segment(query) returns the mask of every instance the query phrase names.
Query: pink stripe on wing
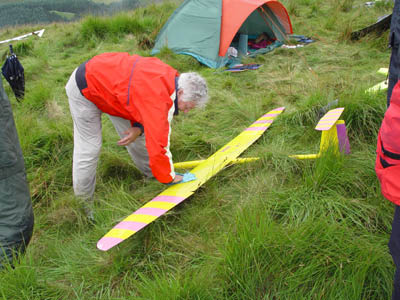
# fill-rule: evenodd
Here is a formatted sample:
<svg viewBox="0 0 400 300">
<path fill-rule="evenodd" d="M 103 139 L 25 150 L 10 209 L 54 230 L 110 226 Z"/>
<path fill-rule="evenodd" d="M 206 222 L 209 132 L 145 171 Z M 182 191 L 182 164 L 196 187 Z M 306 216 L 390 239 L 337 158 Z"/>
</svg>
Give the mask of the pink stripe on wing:
<svg viewBox="0 0 400 300">
<path fill-rule="evenodd" d="M 267 127 L 267 126 L 265 127 L 250 127 L 245 130 L 246 131 L 257 131 L 264 130 L 269 127 Z"/>
<path fill-rule="evenodd" d="M 114 228 L 120 229 L 124 229 L 134 231 L 138 231 L 147 225 L 149 224 L 139 222 L 125 221 L 123 221 L 116 225 Z"/>
<path fill-rule="evenodd" d="M 225 147 L 225 148 L 220 151 L 223 152 L 224 152 L 230 148 L 230 146 L 229 146 Z"/>
<path fill-rule="evenodd" d="M 318 122 L 318 124 L 330 122 L 331 124 L 334 120 L 335 121 L 340 118 L 336 117 L 336 118 L 322 119 Z"/>
<path fill-rule="evenodd" d="M 317 126 L 319 127 L 315 129 L 319 130 L 327 130 L 331 128 L 333 126 L 328 126 L 324 125 L 326 126 Z"/>
<path fill-rule="evenodd" d="M 323 118 L 319 121 L 321 122 L 324 122 L 329 121 L 336 120 L 341 116 L 336 115 L 338 116 L 334 116 L 327 118 Z"/>
<path fill-rule="evenodd" d="M 160 201 L 174 203 L 178 204 L 184 200 L 185 200 L 185 197 L 173 196 L 167 196 L 161 195 L 152 199 L 152 201 Z"/>
<path fill-rule="evenodd" d="M 279 115 L 281 113 L 268 113 L 262 116 L 263 117 L 274 117 Z"/>
<path fill-rule="evenodd" d="M 143 207 L 132 213 L 134 214 L 138 214 L 149 215 L 158 217 L 164 214 L 167 210 L 159 208 Z"/>
<path fill-rule="evenodd" d="M 272 124 L 273 122 L 273 120 L 260 120 L 253 123 L 254 124 Z"/>
</svg>

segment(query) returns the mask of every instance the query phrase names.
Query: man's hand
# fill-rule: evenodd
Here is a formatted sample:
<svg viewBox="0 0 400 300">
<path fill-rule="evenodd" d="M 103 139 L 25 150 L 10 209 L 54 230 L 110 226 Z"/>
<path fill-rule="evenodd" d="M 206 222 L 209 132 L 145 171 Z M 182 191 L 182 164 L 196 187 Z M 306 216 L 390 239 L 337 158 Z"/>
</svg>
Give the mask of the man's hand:
<svg viewBox="0 0 400 300">
<path fill-rule="evenodd" d="M 141 129 L 137 127 L 132 127 L 130 128 L 124 132 L 122 133 L 126 136 L 118 141 L 117 144 L 121 146 L 126 146 L 135 141 L 138 136 L 142 133 Z"/>
<path fill-rule="evenodd" d="M 188 172 L 184 174 L 178 173 L 174 173 L 176 174 L 174 180 L 170 183 L 167 185 L 173 185 L 179 183 L 183 183 L 195 180 L 197 179 L 195 174 L 193 174 L 189 172 Z"/>
<path fill-rule="evenodd" d="M 174 177 L 173 183 L 177 183 L 183 180 L 183 176 L 181 175 L 176 174 L 175 179 Z"/>
</svg>

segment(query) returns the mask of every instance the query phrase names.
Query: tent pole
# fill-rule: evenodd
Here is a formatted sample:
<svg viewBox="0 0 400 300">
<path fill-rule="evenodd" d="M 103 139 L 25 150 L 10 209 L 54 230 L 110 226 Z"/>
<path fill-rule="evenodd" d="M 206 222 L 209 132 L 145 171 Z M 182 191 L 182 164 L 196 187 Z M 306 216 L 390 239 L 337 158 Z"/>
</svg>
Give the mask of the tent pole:
<svg viewBox="0 0 400 300">
<path fill-rule="evenodd" d="M 258 7 L 260 13 L 264 20 L 271 29 L 273 32 L 273 28 L 269 25 L 267 20 L 266 20 L 264 16 L 261 12 L 263 12 L 270 20 L 273 24 L 278 30 L 281 33 L 285 40 L 288 40 L 287 34 L 283 32 L 279 27 L 273 20 L 271 16 L 269 16 L 269 15 L 261 5 L 260 7 Z"/>
<path fill-rule="evenodd" d="M 257 12 L 258 11 L 260 15 L 263 19 L 268 27 L 270 28 L 273 33 L 274 33 L 274 31 L 270 24 L 268 22 L 265 18 L 265 16 L 260 8 L 261 7 L 257 8 Z"/>
</svg>

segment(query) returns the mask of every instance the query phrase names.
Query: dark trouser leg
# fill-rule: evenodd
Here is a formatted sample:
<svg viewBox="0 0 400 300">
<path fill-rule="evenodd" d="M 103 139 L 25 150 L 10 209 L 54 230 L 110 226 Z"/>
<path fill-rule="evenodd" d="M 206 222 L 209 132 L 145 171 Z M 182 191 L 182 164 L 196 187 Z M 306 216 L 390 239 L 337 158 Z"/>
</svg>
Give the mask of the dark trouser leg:
<svg viewBox="0 0 400 300">
<path fill-rule="evenodd" d="M 23 232 L 21 232 L 21 241 L 19 242 L 8 243 L 7 241 L 0 241 L 0 270 L 8 264 L 13 265 L 14 260 L 18 258 L 18 256 L 24 253 L 31 239 L 33 231 L 34 223 L 34 218 L 33 213 L 28 219 L 26 225 Z"/>
<path fill-rule="evenodd" d="M 389 243 L 388 245 L 394 262 L 396 267 L 396 270 L 394 278 L 394 287 L 392 296 L 392 300 L 400 300 L 400 206 L 395 205 L 395 210 L 394 217 L 392 225 L 392 230 Z"/>
<path fill-rule="evenodd" d="M 396 48 L 394 47 L 392 50 L 390 61 L 389 72 L 388 88 L 387 95 L 387 106 L 388 108 L 390 104 L 390 100 L 392 93 L 393 88 L 398 81 L 399 80 L 400 66 L 400 47 Z"/>
<path fill-rule="evenodd" d="M 8 265 L 9 265 L 14 268 L 14 263 L 18 258 L 20 253 L 21 255 L 25 250 L 26 246 L 22 245 L 24 244 L 19 244 L 4 245 L 2 244 L 0 248 L 0 270 Z"/>
</svg>

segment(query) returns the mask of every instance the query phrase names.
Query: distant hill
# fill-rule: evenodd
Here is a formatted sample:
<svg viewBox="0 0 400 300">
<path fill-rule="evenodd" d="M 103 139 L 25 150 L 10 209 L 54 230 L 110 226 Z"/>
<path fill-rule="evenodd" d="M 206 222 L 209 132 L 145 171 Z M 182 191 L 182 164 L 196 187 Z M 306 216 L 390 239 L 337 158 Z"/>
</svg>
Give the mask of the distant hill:
<svg viewBox="0 0 400 300">
<path fill-rule="evenodd" d="M 18 0 L 0 0 L 0 28 L 4 27 L 27 24 L 47 23 L 54 22 L 64 22 L 78 19 L 83 16 L 88 14 L 97 15 L 111 14 L 121 10 L 132 9 L 140 5 L 142 1 L 140 0 L 30 0 L 26 1 Z"/>
</svg>

